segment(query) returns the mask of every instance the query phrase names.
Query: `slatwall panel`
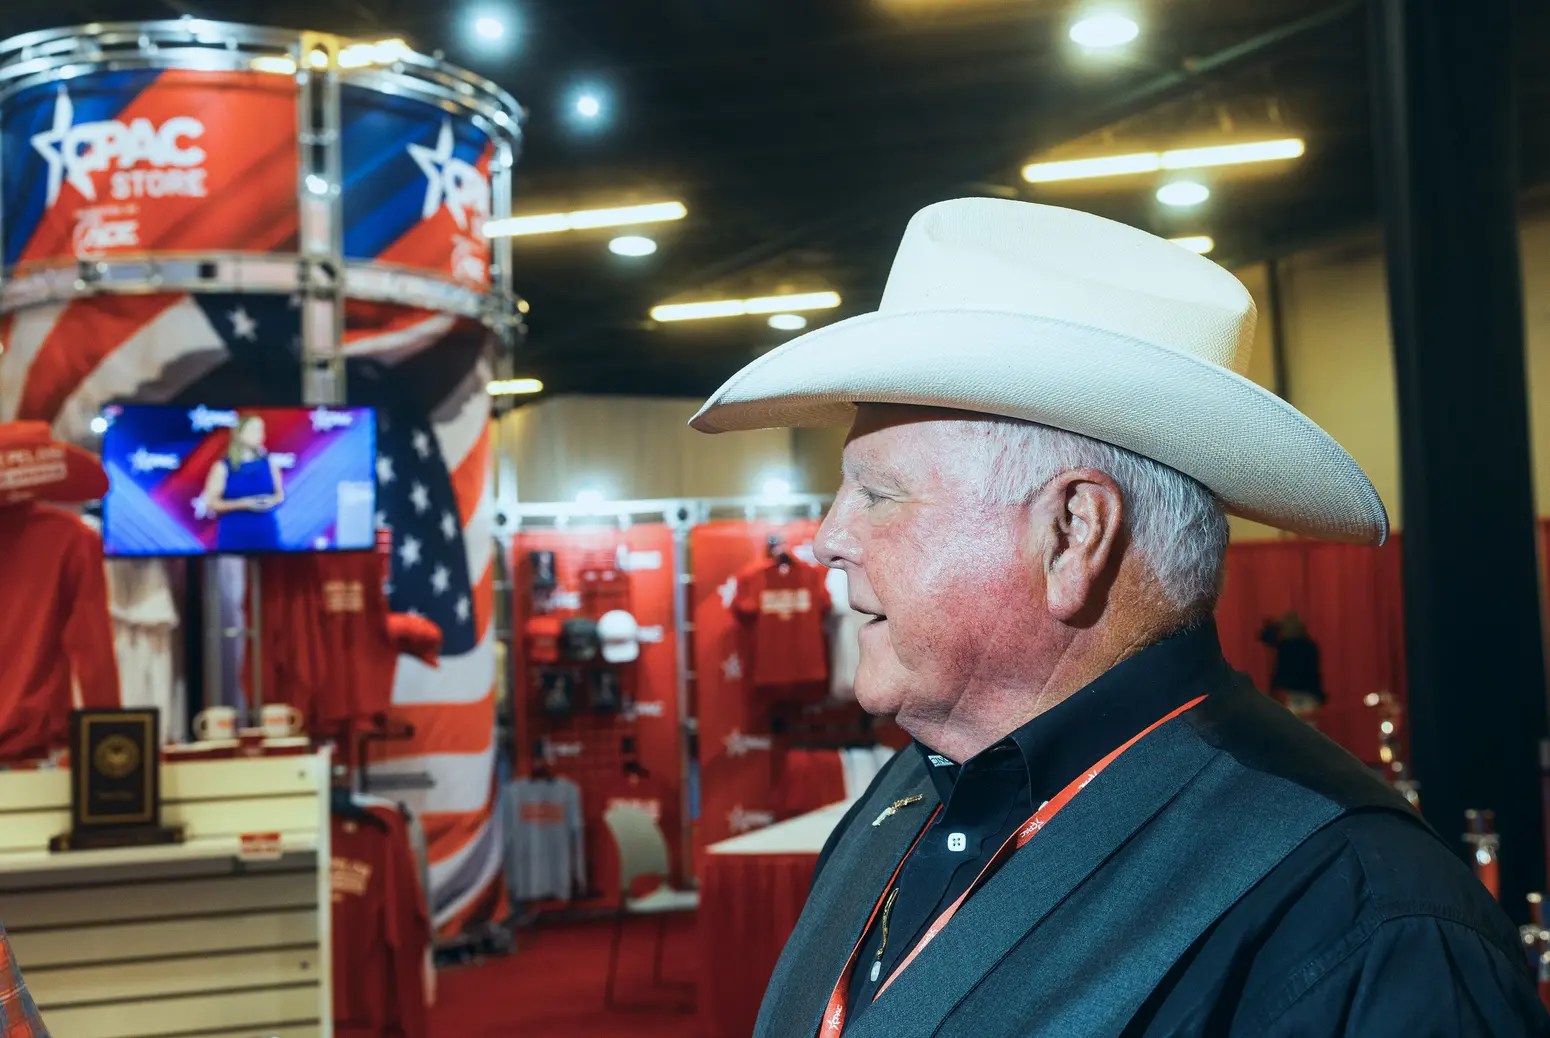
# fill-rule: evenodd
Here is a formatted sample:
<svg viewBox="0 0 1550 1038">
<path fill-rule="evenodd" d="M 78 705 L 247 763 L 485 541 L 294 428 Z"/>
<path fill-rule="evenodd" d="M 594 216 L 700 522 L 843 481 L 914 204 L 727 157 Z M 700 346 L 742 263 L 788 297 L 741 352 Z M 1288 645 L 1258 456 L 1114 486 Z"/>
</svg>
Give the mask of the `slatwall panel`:
<svg viewBox="0 0 1550 1038">
<path fill-rule="evenodd" d="M 50 854 L 46 842 L 69 827 L 67 771 L 0 772 L 0 917 L 54 1038 L 328 1038 L 331 1034 L 327 820 L 328 760 L 322 755 L 171 764 L 162 767 L 163 824 L 185 826 L 187 839 L 180 845 Z M 278 860 L 245 862 L 236 856 L 243 833 L 280 833 L 284 852 Z"/>
</svg>

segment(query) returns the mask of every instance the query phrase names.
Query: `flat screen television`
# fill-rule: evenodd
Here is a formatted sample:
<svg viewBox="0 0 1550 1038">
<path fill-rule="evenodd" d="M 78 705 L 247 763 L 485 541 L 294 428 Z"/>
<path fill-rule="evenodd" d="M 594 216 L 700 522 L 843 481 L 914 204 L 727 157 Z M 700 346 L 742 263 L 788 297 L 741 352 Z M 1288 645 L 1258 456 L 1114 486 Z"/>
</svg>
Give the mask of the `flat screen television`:
<svg viewBox="0 0 1550 1038">
<path fill-rule="evenodd" d="M 206 406 L 115 405 L 104 410 L 103 459 L 111 486 L 103 502 L 103 534 L 106 553 L 113 556 L 148 556 L 364 550 L 375 547 L 375 414 L 368 408 L 320 407 L 268 407 L 225 409 Z"/>
</svg>

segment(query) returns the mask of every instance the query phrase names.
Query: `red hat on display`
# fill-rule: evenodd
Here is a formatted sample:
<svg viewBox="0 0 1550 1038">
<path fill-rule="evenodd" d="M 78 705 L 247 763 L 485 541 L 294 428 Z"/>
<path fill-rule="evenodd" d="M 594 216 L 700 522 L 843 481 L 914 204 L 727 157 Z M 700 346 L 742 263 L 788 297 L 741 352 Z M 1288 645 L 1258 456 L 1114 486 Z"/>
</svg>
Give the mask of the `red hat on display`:
<svg viewBox="0 0 1550 1038">
<path fill-rule="evenodd" d="M 386 619 L 389 636 L 400 653 L 413 656 L 433 667 L 439 666 L 439 660 L 443 639 L 443 631 L 435 622 L 423 616 L 410 613 L 390 613 Z"/>
<path fill-rule="evenodd" d="M 533 616 L 526 625 L 526 631 L 530 663 L 557 663 L 561 659 L 560 645 L 562 626 L 561 620 L 557 617 L 548 615 Z"/>
<path fill-rule="evenodd" d="M 48 423 L 39 421 L 0 422 L 0 507 L 31 501 L 78 503 L 102 498 L 109 489 L 108 477 L 98 457 L 76 446 L 53 439 Z"/>
</svg>

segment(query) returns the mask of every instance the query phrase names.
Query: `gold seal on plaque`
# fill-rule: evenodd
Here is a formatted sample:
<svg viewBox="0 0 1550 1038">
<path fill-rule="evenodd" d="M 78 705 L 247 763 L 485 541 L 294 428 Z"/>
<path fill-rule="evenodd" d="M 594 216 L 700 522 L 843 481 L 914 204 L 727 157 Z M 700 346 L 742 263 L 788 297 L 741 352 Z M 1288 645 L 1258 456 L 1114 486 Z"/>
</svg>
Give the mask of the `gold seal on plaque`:
<svg viewBox="0 0 1550 1038">
<path fill-rule="evenodd" d="M 98 745 L 94 753 L 94 765 L 99 772 L 111 778 L 123 778 L 133 773 L 140 763 L 141 751 L 134 741 L 122 735 L 115 734 L 107 737 Z"/>
</svg>

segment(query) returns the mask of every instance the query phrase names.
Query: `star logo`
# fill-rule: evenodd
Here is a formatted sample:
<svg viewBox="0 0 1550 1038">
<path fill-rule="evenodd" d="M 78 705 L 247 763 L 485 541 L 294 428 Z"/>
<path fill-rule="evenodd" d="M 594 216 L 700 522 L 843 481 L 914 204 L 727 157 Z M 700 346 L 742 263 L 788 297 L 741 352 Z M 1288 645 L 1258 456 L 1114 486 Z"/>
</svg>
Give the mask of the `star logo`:
<svg viewBox="0 0 1550 1038">
<path fill-rule="evenodd" d="M 450 118 L 444 118 L 435 147 L 412 143 L 406 146 L 410 156 L 428 180 L 422 208 L 421 220 L 430 219 L 444 206 L 460 230 L 467 230 L 470 209 L 480 218 L 475 227 L 476 232 L 482 231 L 483 219 L 488 217 L 490 192 L 489 183 L 475 166 L 454 156 L 454 136 Z"/>
<path fill-rule="evenodd" d="M 718 589 L 718 594 L 721 600 L 723 608 L 730 609 L 736 595 L 737 585 L 737 581 L 735 577 L 729 577 Z"/>
</svg>

